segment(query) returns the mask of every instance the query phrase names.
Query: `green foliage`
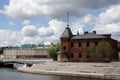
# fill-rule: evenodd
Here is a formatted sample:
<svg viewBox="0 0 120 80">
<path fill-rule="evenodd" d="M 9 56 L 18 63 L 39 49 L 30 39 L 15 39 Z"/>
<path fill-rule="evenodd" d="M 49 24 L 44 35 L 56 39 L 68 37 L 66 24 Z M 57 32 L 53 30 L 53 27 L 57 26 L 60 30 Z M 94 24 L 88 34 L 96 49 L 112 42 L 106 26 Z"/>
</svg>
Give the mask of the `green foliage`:
<svg viewBox="0 0 120 80">
<path fill-rule="evenodd" d="M 118 54 L 119 59 L 120 61 L 120 51 Z"/>
<path fill-rule="evenodd" d="M 91 54 L 96 53 L 96 46 L 91 46 L 93 47 L 87 47 L 86 49 L 87 51 L 86 54 L 87 52 L 86 57 L 88 59 L 92 56 L 94 56 Z"/>
<path fill-rule="evenodd" d="M 93 45 L 95 46 L 88 47 L 84 49 L 88 50 L 86 52 L 86 58 L 89 59 L 90 57 L 101 58 L 106 58 L 111 56 L 113 55 L 111 55 L 113 51 L 112 50 L 111 46 L 110 45 L 107 41 L 103 40 L 99 42 L 97 46 Z"/>
<path fill-rule="evenodd" d="M 96 57 L 102 57 L 103 58 L 110 57 L 112 52 L 112 49 L 110 45 L 107 41 L 103 40 L 101 42 L 100 41 L 96 47 Z"/>
<path fill-rule="evenodd" d="M 84 50 L 88 51 L 86 53 L 86 58 L 89 59 L 90 58 L 90 54 L 91 52 L 89 47 Z"/>
<path fill-rule="evenodd" d="M 56 57 L 57 53 L 60 49 L 60 44 L 58 42 L 57 44 L 53 44 L 50 48 L 47 49 L 48 55 L 50 57 L 54 59 Z"/>
</svg>

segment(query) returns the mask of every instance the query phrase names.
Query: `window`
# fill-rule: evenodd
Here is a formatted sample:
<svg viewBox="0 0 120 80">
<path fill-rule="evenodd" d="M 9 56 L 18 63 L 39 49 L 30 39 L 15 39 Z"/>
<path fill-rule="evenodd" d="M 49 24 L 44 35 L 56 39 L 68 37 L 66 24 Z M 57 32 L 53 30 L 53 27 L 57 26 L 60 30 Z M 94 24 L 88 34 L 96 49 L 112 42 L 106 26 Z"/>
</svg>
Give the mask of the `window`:
<svg viewBox="0 0 120 80">
<path fill-rule="evenodd" d="M 87 47 L 89 47 L 89 42 L 87 42 Z"/>
<path fill-rule="evenodd" d="M 95 42 L 95 46 L 97 46 L 98 42 Z"/>
<path fill-rule="evenodd" d="M 82 56 L 81 52 L 80 54 L 79 52 L 79 58 L 83 57 Z"/>
<path fill-rule="evenodd" d="M 81 47 L 81 42 L 79 42 L 79 47 Z"/>
<path fill-rule="evenodd" d="M 71 52 L 71 58 L 75 57 L 74 56 L 73 52 L 72 54 Z"/>
<path fill-rule="evenodd" d="M 71 43 L 71 47 L 73 47 L 74 46 L 72 41 Z"/>
<path fill-rule="evenodd" d="M 63 48 L 64 52 L 66 50 L 66 46 L 64 46 Z"/>
</svg>

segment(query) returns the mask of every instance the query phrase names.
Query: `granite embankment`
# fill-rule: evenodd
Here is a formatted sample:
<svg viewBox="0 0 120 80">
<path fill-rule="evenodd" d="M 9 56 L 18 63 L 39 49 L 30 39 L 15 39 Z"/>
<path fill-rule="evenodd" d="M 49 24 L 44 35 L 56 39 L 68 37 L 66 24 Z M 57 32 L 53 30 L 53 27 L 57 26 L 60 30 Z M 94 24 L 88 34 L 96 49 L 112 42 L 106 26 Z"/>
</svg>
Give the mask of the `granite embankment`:
<svg viewBox="0 0 120 80">
<path fill-rule="evenodd" d="M 19 71 L 33 73 L 40 74 L 44 74 L 59 75 L 73 76 L 86 77 L 95 78 L 108 79 L 112 79 L 116 80 L 114 79 L 120 80 L 120 62 L 116 62 L 104 63 L 86 63 L 78 62 L 80 63 L 74 62 L 76 63 L 68 62 L 45 62 L 47 63 L 42 64 L 44 63 L 40 64 L 34 64 L 33 66 L 29 67 L 19 67 L 18 70 Z"/>
</svg>

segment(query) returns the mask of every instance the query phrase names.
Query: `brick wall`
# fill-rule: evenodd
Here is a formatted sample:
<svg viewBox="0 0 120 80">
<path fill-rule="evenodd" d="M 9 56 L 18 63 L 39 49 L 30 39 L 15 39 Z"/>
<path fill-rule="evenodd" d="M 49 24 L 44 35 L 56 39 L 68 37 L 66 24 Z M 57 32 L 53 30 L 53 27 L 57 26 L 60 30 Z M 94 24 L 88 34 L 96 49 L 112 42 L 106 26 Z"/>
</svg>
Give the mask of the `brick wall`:
<svg viewBox="0 0 120 80">
<path fill-rule="evenodd" d="M 109 61 L 113 59 L 117 59 L 117 55 L 118 57 L 117 52 L 117 45 L 116 47 L 117 43 L 117 42 L 109 38 L 105 39 L 104 40 L 108 41 L 111 46 L 113 50 L 113 54 L 112 55 L 114 56 L 104 59 L 106 58 L 102 59 L 104 58 L 95 58 L 95 57 L 94 53 L 93 53 L 89 55 L 90 57 L 88 60 L 87 56 L 88 50 L 87 49 L 94 46 L 98 43 L 104 39 L 92 39 L 78 40 L 71 40 L 68 38 L 61 38 L 61 52 L 62 54 L 57 55 L 60 57 L 58 58 L 62 60 L 62 58 L 70 59 L 68 60 L 71 61 L 99 61 L 97 62 L 103 61 L 101 62 L 105 61 Z M 72 43 L 72 47 L 71 45 Z M 64 50 L 64 54 L 63 52 Z"/>
</svg>

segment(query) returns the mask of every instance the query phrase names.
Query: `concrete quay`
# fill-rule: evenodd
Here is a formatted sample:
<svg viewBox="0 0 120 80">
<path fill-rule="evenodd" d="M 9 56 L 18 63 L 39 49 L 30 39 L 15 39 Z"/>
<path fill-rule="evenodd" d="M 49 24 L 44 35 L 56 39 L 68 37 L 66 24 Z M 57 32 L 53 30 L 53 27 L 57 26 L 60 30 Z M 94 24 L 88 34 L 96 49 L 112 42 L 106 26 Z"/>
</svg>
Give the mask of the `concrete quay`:
<svg viewBox="0 0 120 80">
<path fill-rule="evenodd" d="M 95 78 L 105 79 L 112 80 L 120 80 L 120 62 L 116 62 L 104 63 L 94 63 L 78 62 L 54 62 L 50 61 L 52 62 L 47 62 L 39 64 L 34 64 L 33 66 L 29 67 L 19 67 L 18 70 L 19 71 L 38 74 L 43 74 L 58 75 L 74 76 L 82 77 Z"/>
</svg>

